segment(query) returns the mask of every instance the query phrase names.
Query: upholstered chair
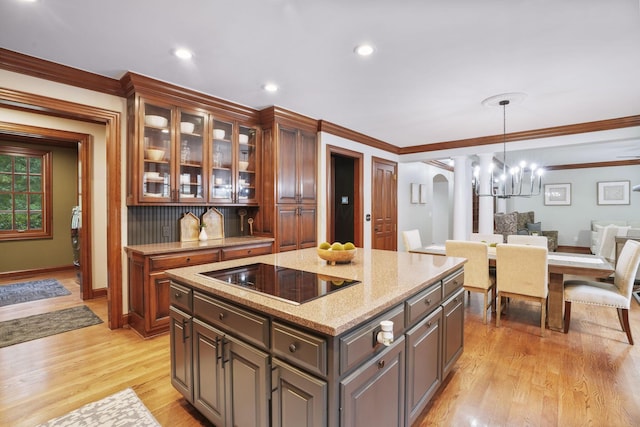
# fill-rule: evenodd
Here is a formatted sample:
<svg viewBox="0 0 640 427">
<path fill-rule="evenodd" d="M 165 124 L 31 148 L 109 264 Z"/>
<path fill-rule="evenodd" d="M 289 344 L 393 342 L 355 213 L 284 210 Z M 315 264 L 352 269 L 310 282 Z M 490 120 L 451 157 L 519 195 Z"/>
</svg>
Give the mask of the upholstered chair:
<svg viewBox="0 0 640 427">
<path fill-rule="evenodd" d="M 483 294 L 483 324 L 487 324 L 487 309 L 492 308 L 495 312 L 495 279 L 489 275 L 489 267 L 488 248 L 487 244 L 480 242 L 448 240 L 445 242 L 446 256 L 467 258 L 467 262 L 464 265 L 464 281 L 463 288 L 469 292 L 478 292 Z M 491 300 L 489 300 L 489 292 L 491 295 Z"/>
<path fill-rule="evenodd" d="M 548 251 L 547 247 L 512 244 L 498 244 L 496 250 L 497 290 L 497 297 L 498 305 L 496 319 L 496 326 L 500 327 L 500 321 L 503 298 L 520 299 L 537 302 L 541 304 L 541 315 L 540 320 L 541 336 L 544 336 L 546 313 L 546 306 L 548 291 L 548 274 L 547 257 Z"/>
<path fill-rule="evenodd" d="M 514 244 L 527 245 L 538 246 L 548 248 L 548 244 L 547 237 L 543 236 L 518 235 L 517 235 L 508 235 L 507 238 L 507 244 Z"/>
<path fill-rule="evenodd" d="M 421 238 L 420 234 L 418 229 L 414 229 L 412 230 L 408 230 L 402 232 L 404 246 L 406 251 L 408 252 L 415 249 L 422 247 Z"/>
<path fill-rule="evenodd" d="M 469 241 L 484 242 L 488 244 L 504 243 L 504 236 L 501 234 L 487 234 L 471 233 L 469 237 Z"/>
<path fill-rule="evenodd" d="M 570 323 L 572 302 L 616 308 L 618 312 L 618 316 L 622 329 L 626 334 L 630 345 L 634 344 L 629 323 L 628 313 L 630 307 L 632 291 L 636 273 L 640 264 L 640 242 L 628 240 L 625 244 L 619 256 L 615 270 L 613 284 L 604 282 L 581 280 L 568 280 L 564 282 L 565 317 L 564 322 L 564 332 L 568 333 Z"/>
</svg>

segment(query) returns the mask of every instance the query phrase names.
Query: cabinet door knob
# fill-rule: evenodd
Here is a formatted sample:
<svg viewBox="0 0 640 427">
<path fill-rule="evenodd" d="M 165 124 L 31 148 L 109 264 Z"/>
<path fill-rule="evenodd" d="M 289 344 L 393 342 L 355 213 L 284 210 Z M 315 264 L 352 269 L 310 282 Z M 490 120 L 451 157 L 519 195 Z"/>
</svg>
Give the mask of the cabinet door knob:
<svg viewBox="0 0 640 427">
<path fill-rule="evenodd" d="M 379 369 L 380 369 L 384 368 L 385 364 L 385 361 L 384 360 L 380 360 L 377 365 Z"/>
<path fill-rule="evenodd" d="M 289 351 L 292 353 L 296 352 L 297 348 L 295 344 L 293 343 L 289 345 Z"/>
</svg>

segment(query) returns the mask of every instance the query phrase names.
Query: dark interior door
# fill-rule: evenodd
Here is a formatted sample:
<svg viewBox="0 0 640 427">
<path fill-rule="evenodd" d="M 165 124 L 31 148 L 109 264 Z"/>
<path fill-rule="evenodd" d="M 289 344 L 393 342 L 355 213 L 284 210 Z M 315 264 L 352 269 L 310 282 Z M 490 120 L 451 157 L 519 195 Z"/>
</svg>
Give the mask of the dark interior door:
<svg viewBox="0 0 640 427">
<path fill-rule="evenodd" d="M 372 163 L 373 176 L 372 183 L 372 249 L 397 250 L 397 179 L 397 163 L 386 160 L 377 158 L 373 158 Z"/>
</svg>

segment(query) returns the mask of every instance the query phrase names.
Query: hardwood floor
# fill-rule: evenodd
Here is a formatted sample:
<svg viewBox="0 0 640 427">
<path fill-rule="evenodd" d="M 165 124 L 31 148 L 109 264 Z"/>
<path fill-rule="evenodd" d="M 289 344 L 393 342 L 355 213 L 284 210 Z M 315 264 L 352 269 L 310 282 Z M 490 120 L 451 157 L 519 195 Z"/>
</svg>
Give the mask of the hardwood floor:
<svg viewBox="0 0 640 427">
<path fill-rule="evenodd" d="M 620 329 L 615 311 L 575 304 L 572 314 L 571 329 L 567 335 L 547 330 L 544 338 L 539 337 L 539 306 L 514 300 L 499 329 L 495 327 L 495 319 L 483 326 L 480 310 L 483 301 L 474 293 L 465 313 L 465 350 L 444 387 L 414 426 L 598 426 L 640 426 L 640 347 L 627 345 L 625 334 Z M 169 383 L 169 335 L 144 340 L 130 329 L 110 331 L 104 323 L 98 325 L 0 349 L 0 425 L 32 426 L 129 387 L 133 389 L 163 426 L 210 426 L 208 422 L 193 409 Z M 9 306 L 0 308 L 0 321 L 82 304 L 73 272 L 56 274 L 56 278 L 71 291 L 73 295 Z M 106 299 L 83 302 L 105 321 L 107 314 Z M 640 337 L 640 306 L 633 300 L 630 316 L 632 330 Z"/>
</svg>

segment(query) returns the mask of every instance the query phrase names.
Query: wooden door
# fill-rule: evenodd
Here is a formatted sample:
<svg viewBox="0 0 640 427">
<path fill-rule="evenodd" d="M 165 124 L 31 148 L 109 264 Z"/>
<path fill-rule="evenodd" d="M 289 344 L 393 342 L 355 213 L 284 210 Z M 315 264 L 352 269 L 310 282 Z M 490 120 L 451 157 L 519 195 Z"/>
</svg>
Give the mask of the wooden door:
<svg viewBox="0 0 640 427">
<path fill-rule="evenodd" d="M 373 172 L 372 183 L 372 248 L 374 249 L 397 250 L 397 163 L 378 158 L 373 158 L 372 163 L 372 168 Z"/>
</svg>

